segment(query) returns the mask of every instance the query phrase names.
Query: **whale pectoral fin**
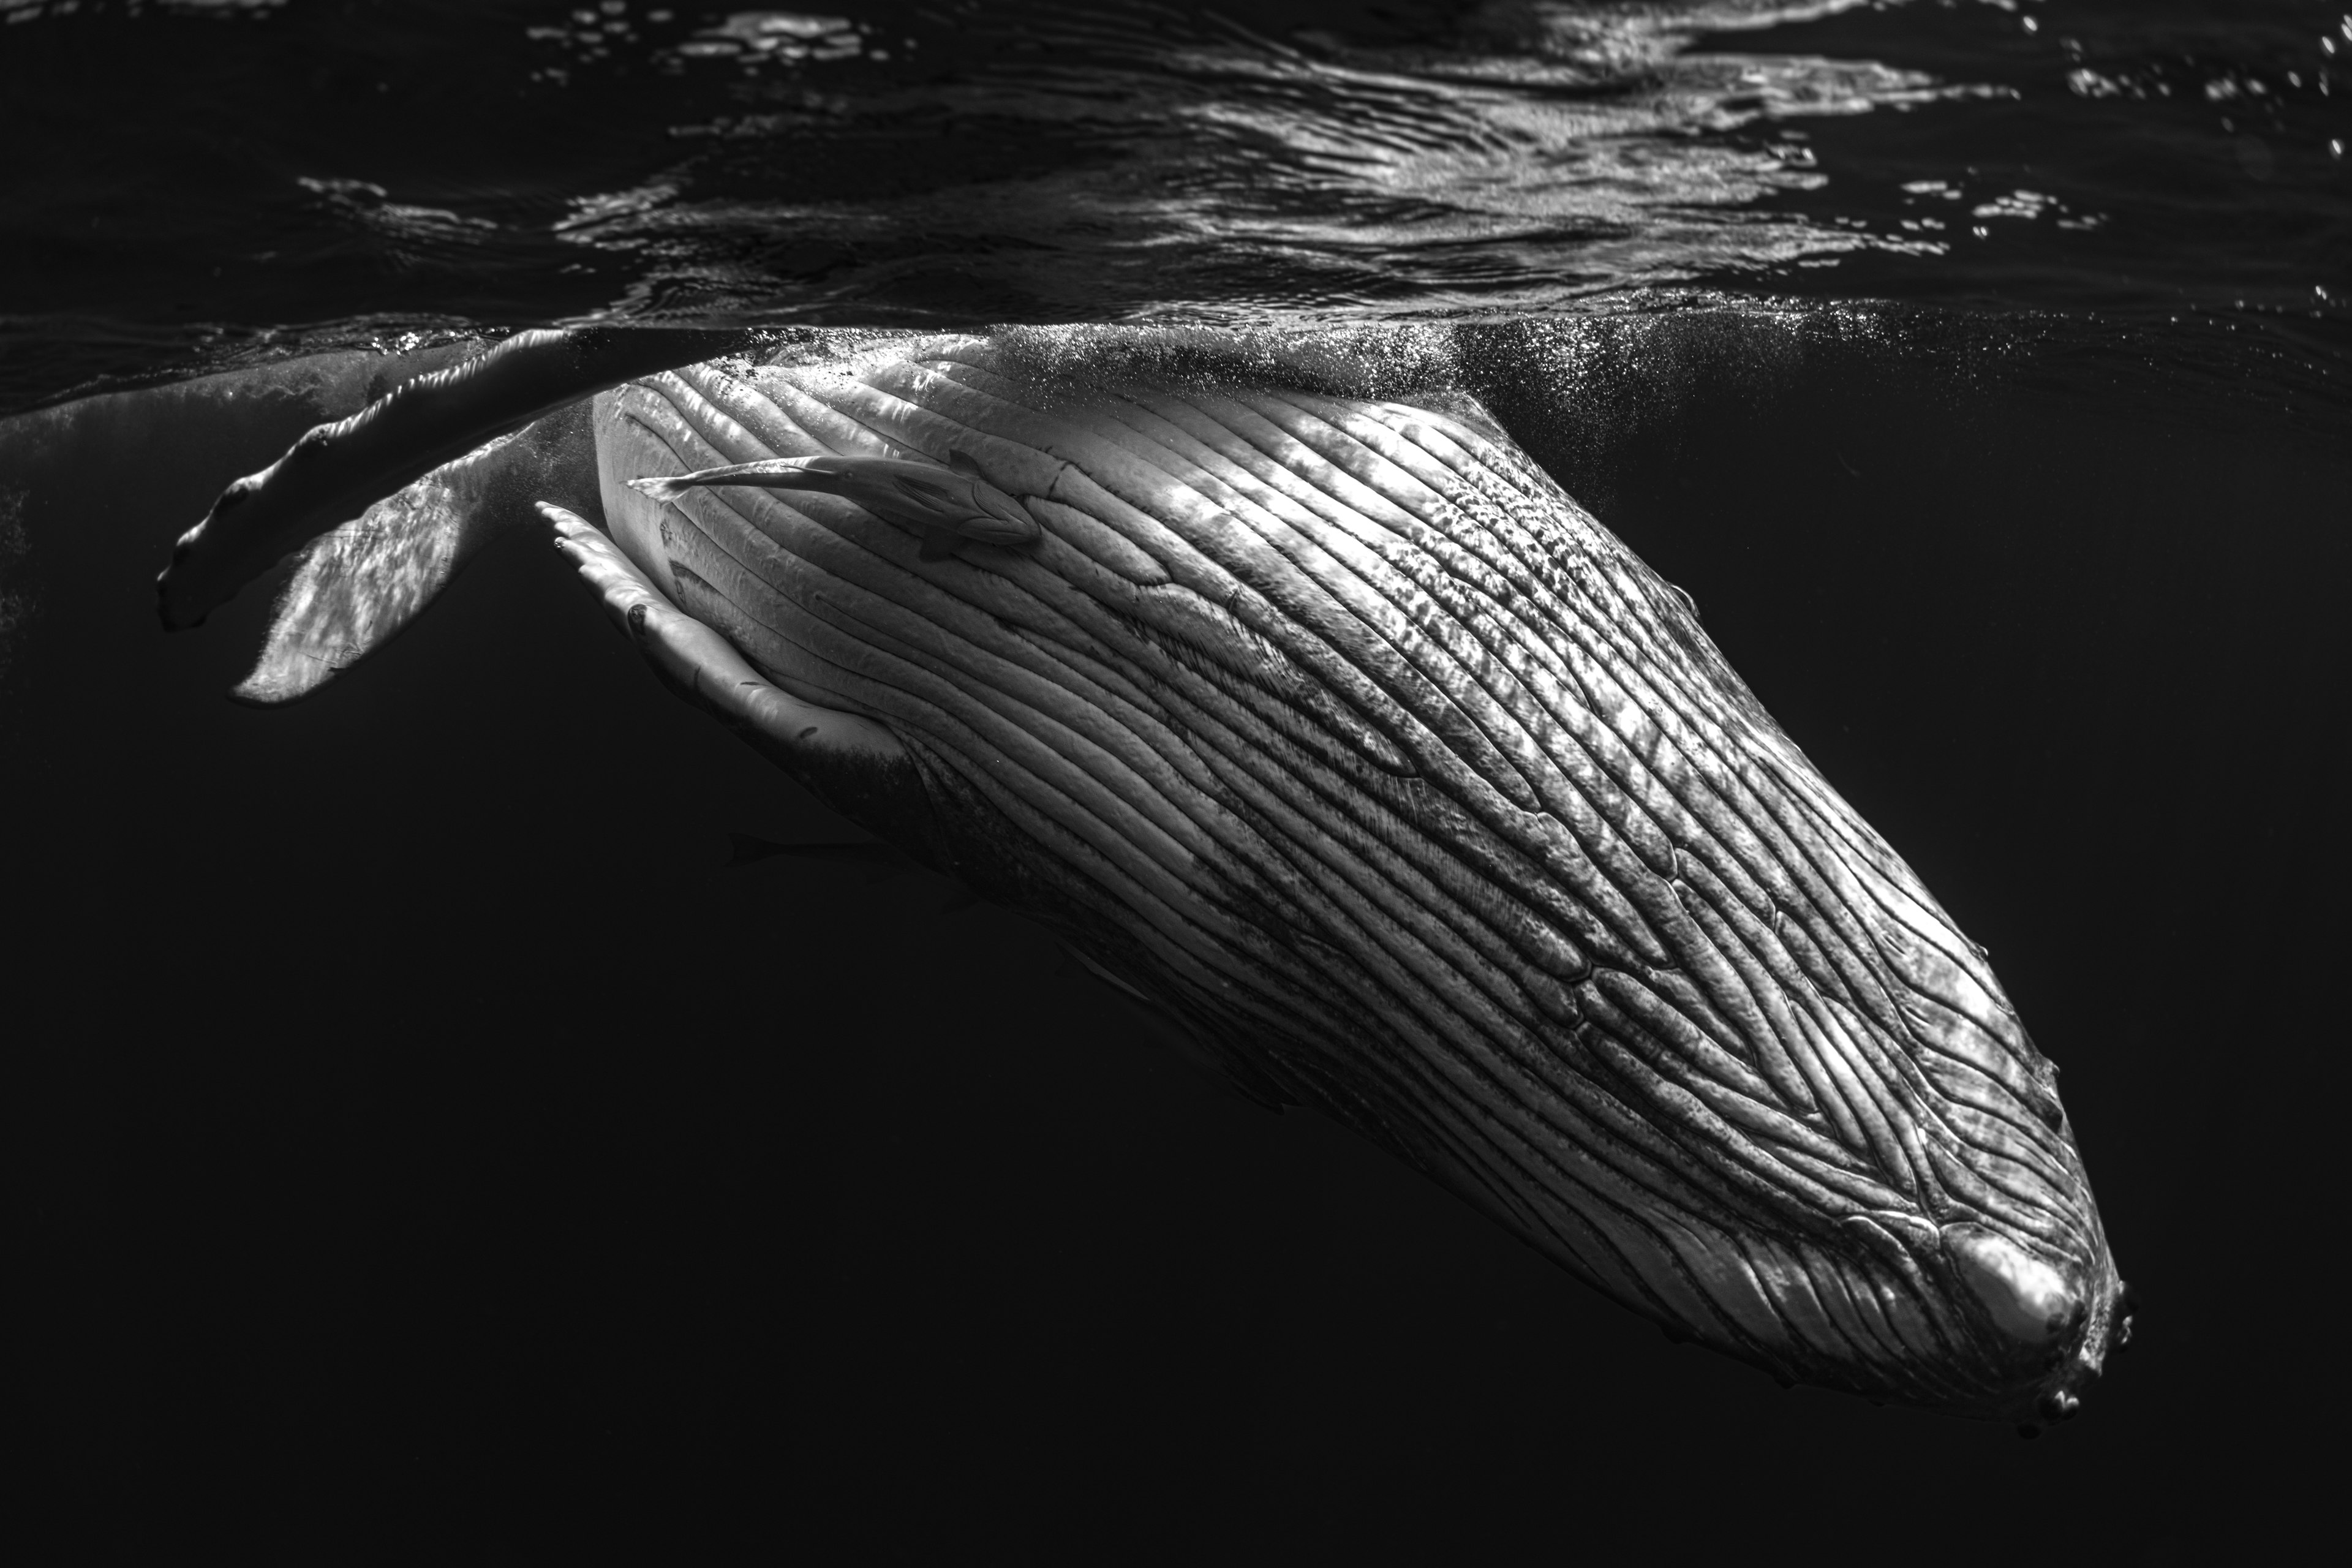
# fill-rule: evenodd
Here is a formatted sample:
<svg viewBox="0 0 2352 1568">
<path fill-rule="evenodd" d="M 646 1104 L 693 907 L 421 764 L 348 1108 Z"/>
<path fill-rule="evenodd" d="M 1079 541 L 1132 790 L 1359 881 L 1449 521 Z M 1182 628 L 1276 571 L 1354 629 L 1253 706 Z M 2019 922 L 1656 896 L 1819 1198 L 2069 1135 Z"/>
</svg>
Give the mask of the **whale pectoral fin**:
<svg viewBox="0 0 2352 1568">
<path fill-rule="evenodd" d="M 370 506 L 361 517 L 311 542 L 281 595 L 257 664 L 231 697 L 255 705 L 279 705 L 307 696 L 407 626 L 490 540 L 531 518 L 530 501 L 551 493 L 593 510 L 594 453 L 588 405 L 583 401 L 483 446 Z"/>
<path fill-rule="evenodd" d="M 906 751 L 886 728 L 863 717 L 801 700 L 767 681 L 719 631 L 678 608 L 612 541 L 583 518 L 562 506 L 542 502 L 537 510 L 557 534 L 557 546 L 601 597 L 604 609 L 666 684 L 747 735 L 796 773 L 838 771 L 845 764 L 901 764 Z"/>
</svg>

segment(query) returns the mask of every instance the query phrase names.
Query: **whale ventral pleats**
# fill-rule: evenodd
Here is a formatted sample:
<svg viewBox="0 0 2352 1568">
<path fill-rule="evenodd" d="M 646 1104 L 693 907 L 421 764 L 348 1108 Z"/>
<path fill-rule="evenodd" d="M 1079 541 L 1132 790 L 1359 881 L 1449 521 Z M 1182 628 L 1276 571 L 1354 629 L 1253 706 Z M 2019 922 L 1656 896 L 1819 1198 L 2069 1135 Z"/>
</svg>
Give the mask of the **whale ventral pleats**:
<svg viewBox="0 0 2352 1568">
<path fill-rule="evenodd" d="M 616 540 L 783 694 L 871 721 L 901 746 L 961 875 L 1150 994 L 1213 1060 L 1241 1064 L 1272 1099 L 1317 1105 L 1413 1163 L 1633 1310 L 1780 1375 L 1975 1415 L 2022 1419 L 2096 1376 L 2119 1284 L 2055 1090 L 1980 952 L 1768 716 L 1676 594 L 1524 455 L 1426 342 L 1391 363 L 1229 340 L 1066 331 L 889 342 L 832 360 L 679 369 L 599 398 L 599 460 Z"/>
<path fill-rule="evenodd" d="M 1769 716 L 1676 593 L 1552 481 L 1468 392 L 1446 328 L 1295 334 L 1058 329 L 981 337 L 809 336 L 769 357 L 681 363 L 643 343 L 529 335 L 308 438 L 186 537 L 159 591 L 171 625 L 198 617 L 302 529 L 310 544 L 244 697 L 293 700 L 412 623 L 492 528 L 523 513 L 552 539 L 653 670 L 898 852 L 1047 927 L 1259 1100 L 1318 1107 L 1410 1162 L 1633 1310 L 1780 1377 L 2027 1425 L 2071 1413 L 2129 1330 L 2124 1294 L 2055 1080 L 1977 945 Z"/>
</svg>

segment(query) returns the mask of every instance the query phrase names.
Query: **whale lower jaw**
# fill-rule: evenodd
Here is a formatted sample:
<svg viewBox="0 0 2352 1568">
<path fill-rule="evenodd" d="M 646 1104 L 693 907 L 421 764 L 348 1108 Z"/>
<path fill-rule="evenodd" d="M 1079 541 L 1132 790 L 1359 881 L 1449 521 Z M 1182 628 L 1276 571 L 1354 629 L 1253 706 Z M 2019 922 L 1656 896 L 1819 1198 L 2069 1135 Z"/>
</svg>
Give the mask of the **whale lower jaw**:
<svg viewBox="0 0 2352 1568">
<path fill-rule="evenodd" d="M 1409 1160 L 1621 1302 L 1780 1376 L 1966 1414 L 2031 1422 L 2070 1412 L 2115 1337 L 2120 1288 L 2052 1078 L 1984 962 L 1911 873 L 1772 722 L 1671 590 L 1457 394 L 1388 400 L 1314 378 L 1195 373 L 1181 384 L 1087 353 L 1117 333 L 905 341 L 846 362 L 688 366 L 599 395 L 593 422 L 605 521 L 646 579 L 796 700 L 871 722 L 905 749 L 922 799 L 873 804 L 865 823 L 1055 930 L 1099 971 L 1181 1021 L 1203 1051 L 1261 1099 L 1314 1104 Z M 956 455 L 1036 523 L 1034 543 L 938 542 L 844 496 L 698 484 L 648 497 L 630 482 L 823 454 L 944 464 Z M 797 771 L 824 791 L 822 757 Z"/>
</svg>

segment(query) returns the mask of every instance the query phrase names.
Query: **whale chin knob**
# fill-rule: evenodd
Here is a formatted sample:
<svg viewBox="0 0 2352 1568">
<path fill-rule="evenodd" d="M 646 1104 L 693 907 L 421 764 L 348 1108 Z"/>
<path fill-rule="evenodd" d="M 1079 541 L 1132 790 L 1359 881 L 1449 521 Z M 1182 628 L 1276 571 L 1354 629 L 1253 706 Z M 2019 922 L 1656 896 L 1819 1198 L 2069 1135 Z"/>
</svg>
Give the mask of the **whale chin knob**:
<svg viewBox="0 0 2352 1568">
<path fill-rule="evenodd" d="M 2046 1345 L 2075 1320 L 2082 1309 L 2082 1293 L 2060 1271 L 2000 1235 L 1972 1225 L 1946 1226 L 1941 1239 L 1959 1275 L 2002 1332 L 2026 1347 Z"/>
</svg>

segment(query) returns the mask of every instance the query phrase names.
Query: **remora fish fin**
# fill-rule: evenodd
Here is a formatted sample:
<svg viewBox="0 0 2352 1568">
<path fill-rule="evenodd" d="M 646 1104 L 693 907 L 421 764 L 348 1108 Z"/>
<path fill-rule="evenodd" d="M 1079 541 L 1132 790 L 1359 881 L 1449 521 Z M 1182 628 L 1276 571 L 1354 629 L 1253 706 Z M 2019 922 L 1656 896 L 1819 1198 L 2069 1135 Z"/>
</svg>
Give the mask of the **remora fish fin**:
<svg viewBox="0 0 2352 1568">
<path fill-rule="evenodd" d="M 976 459 L 961 448 L 950 448 L 946 464 L 951 471 L 961 477 L 986 483 L 986 478 Z"/>
<path fill-rule="evenodd" d="M 626 479 L 627 486 L 658 502 L 670 502 L 692 488 L 720 485 L 841 494 L 845 481 L 841 471 L 843 459 L 826 454 L 814 457 L 767 459 L 667 476 L 644 476 Z"/>
<path fill-rule="evenodd" d="M 491 442 L 371 505 L 362 516 L 312 542 L 279 597 L 273 621 L 253 669 L 230 695 L 254 705 L 279 705 L 310 694 L 407 626 L 489 541 L 515 525 L 533 521 L 532 503 L 543 497 L 595 513 L 593 440 L 589 405 L 583 401 Z"/>
</svg>

